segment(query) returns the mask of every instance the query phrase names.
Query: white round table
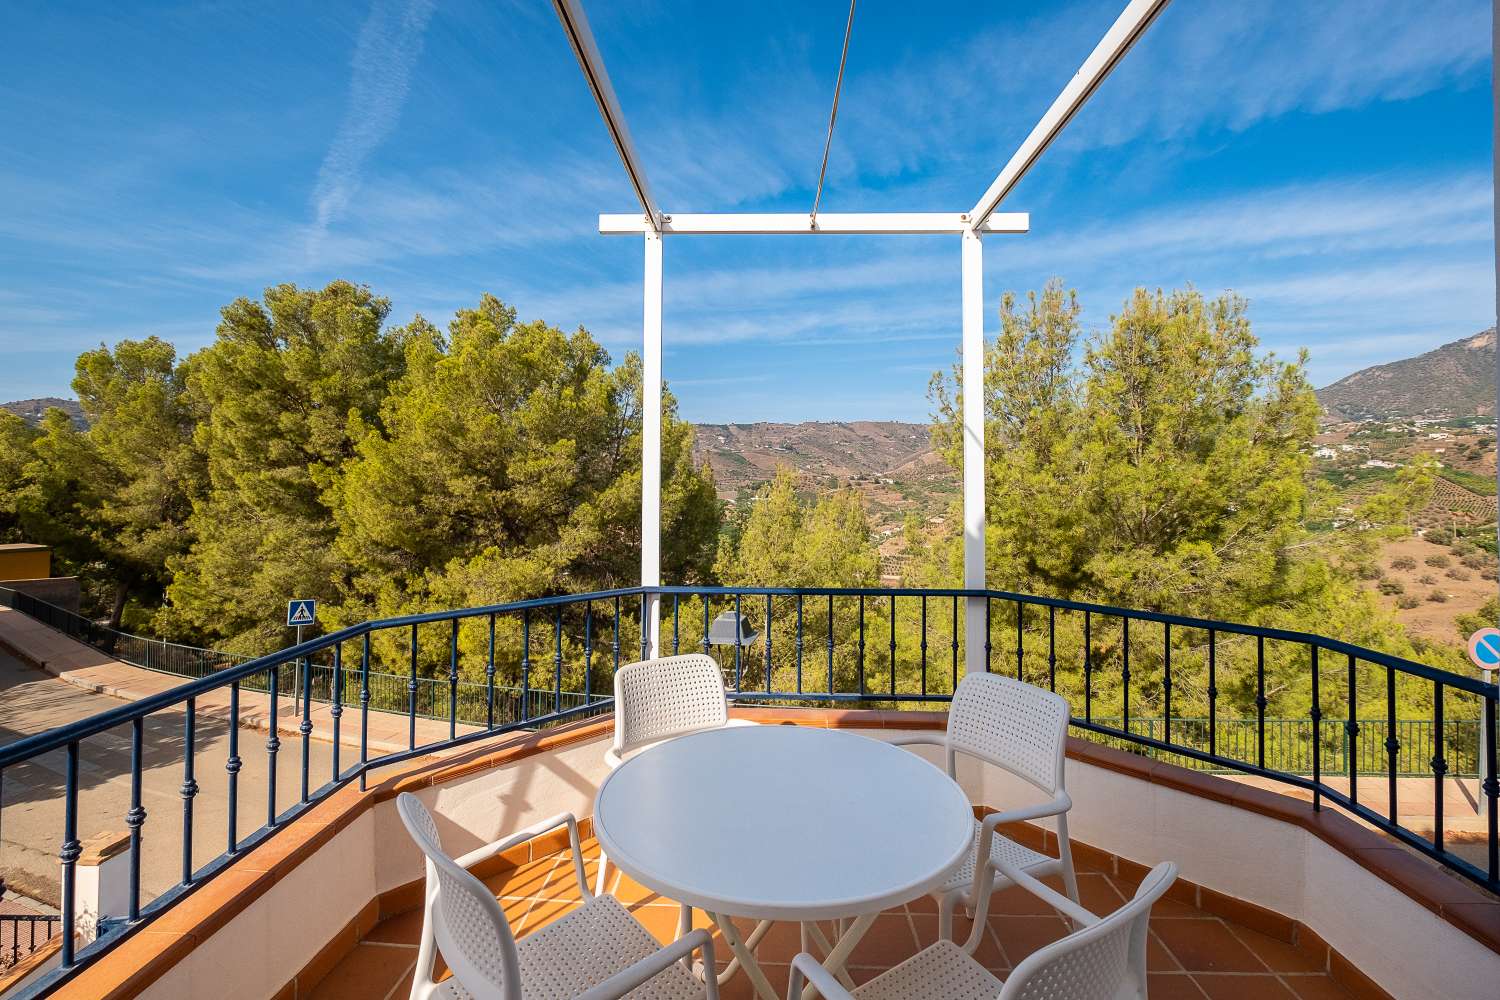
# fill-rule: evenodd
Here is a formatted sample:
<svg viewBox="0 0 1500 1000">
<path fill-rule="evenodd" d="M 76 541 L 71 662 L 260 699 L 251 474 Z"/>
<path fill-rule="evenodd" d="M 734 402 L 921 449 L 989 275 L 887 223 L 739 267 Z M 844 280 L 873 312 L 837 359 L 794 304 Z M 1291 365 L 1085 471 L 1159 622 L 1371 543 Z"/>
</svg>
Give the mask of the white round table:
<svg viewBox="0 0 1500 1000">
<path fill-rule="evenodd" d="M 662 896 L 707 910 L 763 996 L 777 997 L 729 917 L 798 921 L 820 939 L 814 920 L 857 918 L 835 945 L 824 944 L 831 970 L 839 969 L 879 911 L 922 896 L 940 885 L 969 852 L 974 818 L 966 794 L 945 772 L 916 755 L 880 741 L 843 731 L 769 725 L 712 730 L 671 740 L 626 761 L 603 781 L 595 801 L 594 828 L 604 852 L 619 869 Z"/>
</svg>

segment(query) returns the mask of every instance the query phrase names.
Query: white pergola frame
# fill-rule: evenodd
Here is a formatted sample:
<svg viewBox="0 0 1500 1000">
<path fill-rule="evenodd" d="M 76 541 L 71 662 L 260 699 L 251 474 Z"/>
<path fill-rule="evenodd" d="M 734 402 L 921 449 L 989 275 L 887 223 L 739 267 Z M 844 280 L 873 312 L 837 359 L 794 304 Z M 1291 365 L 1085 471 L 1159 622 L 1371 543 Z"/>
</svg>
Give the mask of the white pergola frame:
<svg viewBox="0 0 1500 1000">
<path fill-rule="evenodd" d="M 962 310 L 962 377 L 964 589 L 979 590 L 986 588 L 983 356 L 983 235 L 992 233 L 1021 234 L 1029 231 L 1029 214 L 996 210 L 1171 0 L 1131 0 L 970 211 L 961 213 L 738 213 L 664 214 L 653 196 L 580 0 L 552 0 L 643 211 L 635 214 L 600 214 L 599 233 L 607 235 L 638 235 L 644 244 L 642 513 L 641 517 L 641 586 L 661 585 L 660 544 L 663 238 L 669 235 L 825 235 L 952 234 L 961 238 Z M 983 598 L 970 598 L 966 607 L 966 671 L 984 671 L 985 621 Z M 660 602 L 649 599 L 646 627 L 650 656 L 660 654 Z"/>
</svg>

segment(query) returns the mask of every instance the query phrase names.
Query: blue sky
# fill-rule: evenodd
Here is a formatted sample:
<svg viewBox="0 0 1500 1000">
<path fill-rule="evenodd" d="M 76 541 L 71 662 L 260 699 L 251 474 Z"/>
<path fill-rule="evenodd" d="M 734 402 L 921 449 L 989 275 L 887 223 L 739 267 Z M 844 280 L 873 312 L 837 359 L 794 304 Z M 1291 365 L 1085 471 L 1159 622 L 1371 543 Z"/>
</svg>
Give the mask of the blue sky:
<svg viewBox="0 0 1500 1000">
<path fill-rule="evenodd" d="M 0 33 L 0 399 L 67 394 L 75 354 L 99 343 L 158 333 L 186 352 L 210 342 L 221 305 L 284 280 L 313 286 L 341 276 L 391 298 L 395 323 L 419 312 L 439 323 L 486 291 L 565 329 L 586 325 L 617 357 L 640 342 L 640 241 L 596 235 L 597 213 L 633 211 L 633 198 L 550 6 L 545 0 L 378 0 L 354 3 L 6 4 Z M 1089 326 L 1102 326 L 1136 284 L 1243 293 L 1262 341 L 1283 356 L 1307 346 L 1316 384 L 1467 335 L 1494 322 L 1489 5 L 1481 0 L 1176 0 L 1003 207 L 1032 213 L 1031 234 L 986 239 L 986 320 L 993 333 L 999 294 L 1060 276 L 1080 292 Z M 957 237 L 682 237 L 666 245 L 665 373 L 690 420 L 927 419 L 929 374 L 953 361 L 960 327 Z M 1123 0 L 1026 3 L 860 3 L 822 210 L 966 211 L 1122 8 Z M 589 15 L 655 189 L 665 211 L 805 211 L 810 207 L 847 8 L 841 3 L 592 2 Z"/>
</svg>

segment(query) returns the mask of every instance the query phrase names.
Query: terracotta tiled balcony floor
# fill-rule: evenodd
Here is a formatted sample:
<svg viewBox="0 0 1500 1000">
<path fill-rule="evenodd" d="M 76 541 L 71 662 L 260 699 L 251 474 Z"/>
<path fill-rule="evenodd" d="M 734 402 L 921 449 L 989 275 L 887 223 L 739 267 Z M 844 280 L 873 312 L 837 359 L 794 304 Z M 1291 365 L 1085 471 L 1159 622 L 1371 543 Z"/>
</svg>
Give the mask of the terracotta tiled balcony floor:
<svg viewBox="0 0 1500 1000">
<path fill-rule="evenodd" d="M 1350 995 L 1293 946 L 1174 900 L 1161 900 L 1153 910 L 1149 948 L 1150 994 L 1153 1000 L 1253 998 L 1257 1000 L 1341 998 Z M 405 998 L 408 993 L 416 960 L 422 914 L 418 909 L 382 921 L 327 976 L 311 994 L 318 1000 Z M 566 850 L 487 879 L 520 938 L 575 907 L 580 897 Z M 1014 888 L 996 895 L 985 940 L 976 958 L 1002 978 L 1030 952 L 1067 934 L 1063 920 L 1032 897 Z M 925 898 L 880 916 L 853 955 L 849 973 L 858 984 L 916 953 L 937 938 L 936 904 Z M 653 893 L 612 869 L 609 889 L 665 944 L 675 932 L 678 905 Z M 771 982 L 784 992 L 790 958 L 798 951 L 798 928 L 791 924 L 774 926 L 757 952 Z M 1121 905 L 1133 887 L 1100 872 L 1081 869 L 1080 891 L 1084 905 L 1101 915 Z M 725 1000 L 748 1000 L 753 994 L 742 973 L 720 990 Z M 596 872 L 597 842 L 584 842 L 591 886 Z M 727 962 L 728 948 L 716 937 L 720 964 Z M 970 929 L 960 918 L 960 939 Z"/>
</svg>

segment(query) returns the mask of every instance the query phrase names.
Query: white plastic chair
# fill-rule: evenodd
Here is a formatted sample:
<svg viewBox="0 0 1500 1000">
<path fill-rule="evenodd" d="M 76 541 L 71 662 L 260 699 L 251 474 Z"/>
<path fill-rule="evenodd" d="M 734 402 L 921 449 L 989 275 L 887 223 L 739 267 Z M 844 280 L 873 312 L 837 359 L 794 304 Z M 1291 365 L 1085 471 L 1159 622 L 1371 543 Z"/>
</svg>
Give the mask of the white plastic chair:
<svg viewBox="0 0 1500 1000">
<path fill-rule="evenodd" d="M 700 929 L 683 936 L 665 948 L 612 896 L 594 896 L 588 888 L 575 818 L 566 812 L 453 860 L 444 852 L 431 814 L 414 795 L 403 793 L 397 799 L 398 815 L 427 859 L 424 919 L 411 1000 L 524 1000 L 547 997 L 576 997 L 582 1000 L 603 1000 L 631 995 L 634 1000 L 718 1000 L 718 984 L 712 977 L 701 983 L 684 965 L 701 949 L 705 968 L 714 968 L 714 949 L 709 933 Z M 566 824 L 582 903 L 579 908 L 517 942 L 497 899 L 467 868 L 542 833 Z M 440 983 L 433 979 L 434 958 L 440 952 L 454 974 Z"/>
<path fill-rule="evenodd" d="M 998 674 L 968 674 L 958 686 L 951 703 L 946 733 L 941 736 L 920 735 L 894 739 L 895 745 L 933 744 L 945 747 L 947 773 L 956 779 L 956 757 L 961 752 L 1015 775 L 1051 797 L 1048 802 L 990 814 L 982 821 L 976 820 L 974 845 L 967 859 L 934 894 L 939 897 L 939 936 L 951 939 L 953 911 L 961 901 L 975 917 L 973 930 L 963 949 L 972 955 L 979 945 L 989 902 L 989 879 L 978 879 L 975 874 L 1009 866 L 1037 878 L 1061 872 L 1068 898 L 1076 904 L 1079 899 L 1065 815 L 1072 802 L 1064 787 L 1065 748 L 1071 709 L 1062 696 Z M 1030 849 L 996 833 L 998 825 L 1055 815 L 1059 852 L 1057 859 Z M 1003 876 L 993 886 L 1002 889 L 1010 884 Z"/>
<path fill-rule="evenodd" d="M 808 952 L 795 956 L 789 977 L 788 1000 L 802 998 L 804 977 L 827 1000 L 1144 1000 L 1147 996 L 1147 939 L 1150 908 L 1175 881 L 1178 866 L 1167 861 L 1150 870 L 1132 899 L 1102 919 L 1026 874 L 1002 862 L 997 866 L 1004 877 L 1042 899 L 1069 918 L 1078 930 L 1024 958 L 1004 981 L 992 974 L 946 937 L 850 993 Z"/>
<path fill-rule="evenodd" d="M 612 770 L 620 766 L 627 757 L 673 738 L 713 729 L 756 725 L 752 721 L 729 718 L 727 697 L 720 665 L 706 654 L 696 653 L 645 660 L 623 666 L 614 675 L 614 704 L 615 722 L 613 744 L 605 753 L 605 760 Z M 595 893 L 604 894 L 608 860 L 601 848 Z M 769 929 L 771 921 L 762 921 L 746 940 L 750 949 L 756 947 Z M 691 927 L 691 907 L 682 904 L 678 929 L 679 937 Z M 736 957 L 719 977 L 724 982 L 737 971 L 739 962 Z"/>
</svg>

